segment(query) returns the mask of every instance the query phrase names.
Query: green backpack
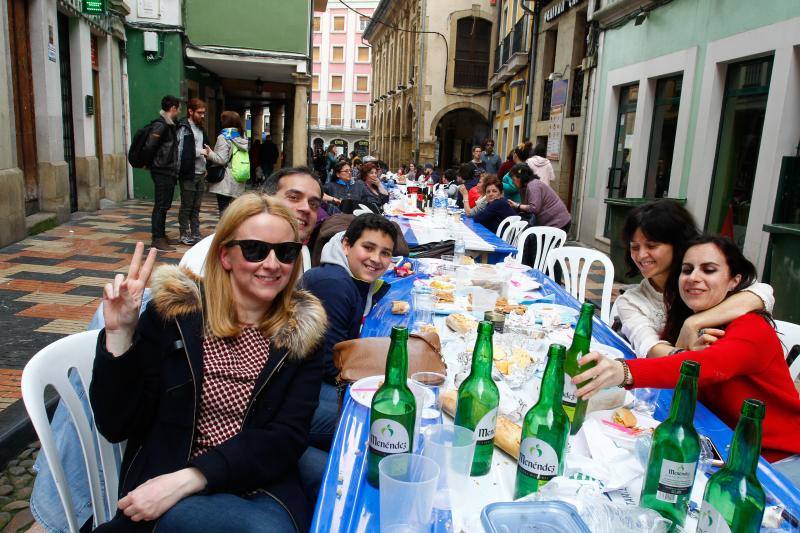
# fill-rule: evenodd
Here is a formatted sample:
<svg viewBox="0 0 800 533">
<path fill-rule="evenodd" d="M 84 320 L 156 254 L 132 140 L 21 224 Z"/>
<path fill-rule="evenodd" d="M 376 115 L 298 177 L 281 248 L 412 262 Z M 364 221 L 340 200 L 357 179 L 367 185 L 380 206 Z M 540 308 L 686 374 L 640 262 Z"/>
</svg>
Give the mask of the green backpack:
<svg viewBox="0 0 800 533">
<path fill-rule="evenodd" d="M 250 180 L 250 164 L 248 152 L 238 148 L 236 144 L 231 142 L 233 153 L 230 160 L 230 168 L 233 179 L 237 182 L 244 183 Z"/>
</svg>

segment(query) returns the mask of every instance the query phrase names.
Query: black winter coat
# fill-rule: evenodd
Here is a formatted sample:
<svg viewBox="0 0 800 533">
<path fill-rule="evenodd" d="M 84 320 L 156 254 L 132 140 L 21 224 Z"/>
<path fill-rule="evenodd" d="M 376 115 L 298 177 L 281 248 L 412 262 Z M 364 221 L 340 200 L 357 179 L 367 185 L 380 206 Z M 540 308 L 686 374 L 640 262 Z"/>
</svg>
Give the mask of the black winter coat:
<svg viewBox="0 0 800 533">
<path fill-rule="evenodd" d="M 145 155 L 145 160 L 151 161 L 149 168 L 152 173 L 162 174 L 172 176 L 176 176 L 178 171 L 178 146 L 176 130 L 176 125 L 168 123 L 162 115 L 151 123 L 150 130 L 143 150 Z"/>
<path fill-rule="evenodd" d="M 304 291 L 296 291 L 291 321 L 270 342 L 269 358 L 258 377 L 239 434 L 194 459 L 190 457 L 202 392 L 203 376 L 202 319 L 198 280 L 185 271 L 173 266 L 164 266 L 153 274 L 153 299 L 140 317 L 132 347 L 118 358 L 105 350 L 105 331 L 99 335 L 90 391 L 90 399 L 98 430 L 111 442 L 128 441 L 121 468 L 119 491 L 120 498 L 149 479 L 190 466 L 198 468 L 207 478 L 206 494 L 223 492 L 241 495 L 257 490 L 267 493 L 287 509 L 299 531 L 307 531 L 312 509 L 301 485 L 297 464 L 307 447 L 310 422 L 317 406 L 322 373 L 321 341 L 326 325 L 325 311 L 315 297 Z M 119 511 L 108 529 L 118 531 L 153 530 L 154 522 L 133 523 Z"/>
</svg>

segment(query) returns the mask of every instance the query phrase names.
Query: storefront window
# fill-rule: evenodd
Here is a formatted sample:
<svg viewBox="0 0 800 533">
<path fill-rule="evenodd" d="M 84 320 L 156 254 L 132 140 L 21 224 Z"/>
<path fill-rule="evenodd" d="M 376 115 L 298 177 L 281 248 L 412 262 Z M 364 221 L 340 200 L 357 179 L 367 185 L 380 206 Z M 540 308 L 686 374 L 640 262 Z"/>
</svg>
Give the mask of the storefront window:
<svg viewBox="0 0 800 533">
<path fill-rule="evenodd" d="M 633 136 L 636 116 L 636 108 L 638 97 L 638 83 L 620 88 L 620 100 L 614 146 L 614 152 L 612 162 L 612 166 L 609 170 L 608 197 L 615 198 L 626 198 L 628 175 L 632 153 Z"/>
<path fill-rule="evenodd" d="M 682 80 L 682 75 L 657 80 L 655 101 L 645 180 L 644 197 L 649 198 L 658 198 L 667 197 L 676 135 Z"/>
<path fill-rule="evenodd" d="M 720 131 L 706 224 L 706 229 L 710 232 L 723 234 L 733 238 L 739 246 L 743 246 L 748 219 L 769 89 L 773 58 L 772 56 L 729 65 L 726 82 L 725 97 L 723 104 Z"/>
</svg>

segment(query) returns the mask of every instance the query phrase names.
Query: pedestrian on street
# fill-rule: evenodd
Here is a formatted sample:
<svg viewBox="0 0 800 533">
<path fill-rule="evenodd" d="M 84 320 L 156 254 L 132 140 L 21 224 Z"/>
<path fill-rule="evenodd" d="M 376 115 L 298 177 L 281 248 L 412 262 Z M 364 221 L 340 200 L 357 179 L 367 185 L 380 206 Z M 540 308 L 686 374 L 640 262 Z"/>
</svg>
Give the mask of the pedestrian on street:
<svg viewBox="0 0 800 533">
<path fill-rule="evenodd" d="M 204 124 L 207 106 L 205 102 L 196 98 L 190 100 L 187 107 L 187 118 L 181 119 L 178 123 L 179 180 L 181 199 L 181 203 L 179 211 L 180 243 L 186 245 L 192 245 L 203 239 L 200 230 L 199 216 L 203 195 L 205 191 L 206 162 L 209 140 L 204 128 Z"/>
<path fill-rule="evenodd" d="M 278 147 L 272 141 L 270 136 L 268 135 L 260 147 L 259 161 L 265 178 L 272 174 L 279 155 Z"/>
<path fill-rule="evenodd" d="M 472 148 L 472 160 L 468 164 L 470 165 L 472 172 L 472 180 L 479 180 L 481 175 L 487 172 L 486 170 L 486 166 L 482 159 L 482 147 L 477 145 Z"/>
<path fill-rule="evenodd" d="M 481 154 L 481 160 L 485 166 L 485 172 L 497 175 L 501 164 L 500 157 L 494 151 L 494 141 L 490 138 L 486 138 L 483 143 L 483 150 Z M 501 178 L 503 176 L 497 176 Z"/>
<path fill-rule="evenodd" d="M 225 167 L 224 175 L 221 181 L 210 186 L 209 191 L 216 194 L 220 218 L 229 204 L 245 192 L 245 183 L 236 181 L 233 177 L 229 164 L 233 155 L 234 149 L 242 150 L 246 152 L 250 149 L 247 138 L 243 136 L 243 125 L 241 117 L 236 111 L 224 111 L 221 115 L 222 131 L 218 137 L 213 151 L 208 151 L 208 159 L 218 165 Z"/>
<path fill-rule="evenodd" d="M 334 180 L 333 166 L 337 163 L 338 159 L 336 152 L 335 146 L 331 143 L 326 150 L 326 167 L 327 181 L 329 182 Z"/>
<path fill-rule="evenodd" d="M 546 145 L 542 143 L 538 143 L 533 149 L 533 154 L 526 162 L 531 169 L 543 184 L 553 187 L 555 180 L 555 174 L 551 163 L 546 156 L 547 152 Z"/>
<path fill-rule="evenodd" d="M 180 109 L 180 100 L 174 96 L 168 95 L 162 98 L 161 103 L 160 117 L 153 122 L 144 147 L 145 159 L 152 162 L 149 168 L 154 185 L 154 205 L 151 219 L 152 247 L 162 251 L 174 251 L 167 238 L 165 229 L 167 213 L 171 207 L 178 170 L 178 147 L 176 131 L 176 123 Z"/>
</svg>

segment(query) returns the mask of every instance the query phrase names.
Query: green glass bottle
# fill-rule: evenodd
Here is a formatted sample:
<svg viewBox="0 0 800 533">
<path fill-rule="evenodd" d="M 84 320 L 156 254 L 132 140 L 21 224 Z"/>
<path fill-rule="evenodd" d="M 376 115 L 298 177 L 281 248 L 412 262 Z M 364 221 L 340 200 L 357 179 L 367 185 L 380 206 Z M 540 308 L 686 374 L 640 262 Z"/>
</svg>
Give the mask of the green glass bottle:
<svg viewBox="0 0 800 533">
<path fill-rule="evenodd" d="M 538 402 L 525 414 L 522 431 L 515 486 L 515 499 L 537 491 L 552 478 L 563 473 L 564 459 L 570 428 L 570 421 L 562 405 L 562 400 L 564 381 L 564 363 L 566 355 L 566 349 L 563 345 L 553 344 L 549 347 L 548 360 L 542 381 Z"/>
<path fill-rule="evenodd" d="M 686 516 L 700 451 L 699 437 L 694 427 L 693 422 L 697 399 L 697 381 L 700 371 L 700 363 L 686 359 L 681 366 L 679 379 L 675 389 L 669 415 L 656 429 L 654 433 L 640 500 L 640 506 L 652 509 L 673 522 L 673 526 L 683 526 Z"/>
<path fill-rule="evenodd" d="M 705 490 L 697 528 L 697 533 L 729 533 L 733 531 L 744 533 L 751 533 L 760 531 L 765 505 L 765 492 L 756 475 L 761 446 L 762 430 L 762 422 L 765 416 L 765 406 L 760 400 L 748 399 L 743 402 L 740 418 L 735 430 L 727 463 L 724 467 L 711 476 Z"/>
<path fill-rule="evenodd" d="M 592 334 L 592 323 L 595 307 L 592 303 L 587 302 L 582 304 L 579 318 L 576 325 L 572 343 L 567 352 L 564 378 L 565 382 L 562 403 L 571 423 L 571 435 L 577 434 L 583 423 L 589 401 L 577 398 L 577 387 L 572 381 L 573 377 L 593 367 L 595 363 L 580 366 L 578 361 L 590 351 L 590 345 Z M 584 386 L 583 382 L 578 386 Z"/>
<path fill-rule="evenodd" d="M 383 384 L 376 392 L 372 400 L 370 415 L 370 427 L 367 462 L 367 479 L 370 484 L 377 488 L 379 484 L 378 464 L 383 457 L 394 454 L 412 452 L 416 412 L 416 402 L 413 394 L 407 384 L 408 360 L 407 342 L 408 338 L 408 330 L 404 327 L 392 327 L 390 344 L 386 364 L 385 379 Z"/>
<path fill-rule="evenodd" d="M 471 476 L 484 475 L 490 471 L 494 448 L 494 439 L 500 395 L 498 388 L 491 376 L 493 356 L 493 323 L 489 321 L 481 321 L 478 327 L 478 335 L 474 348 L 470 374 L 463 382 L 458 390 L 456 414 L 454 424 L 475 431 L 477 440 L 471 470 Z"/>
</svg>

